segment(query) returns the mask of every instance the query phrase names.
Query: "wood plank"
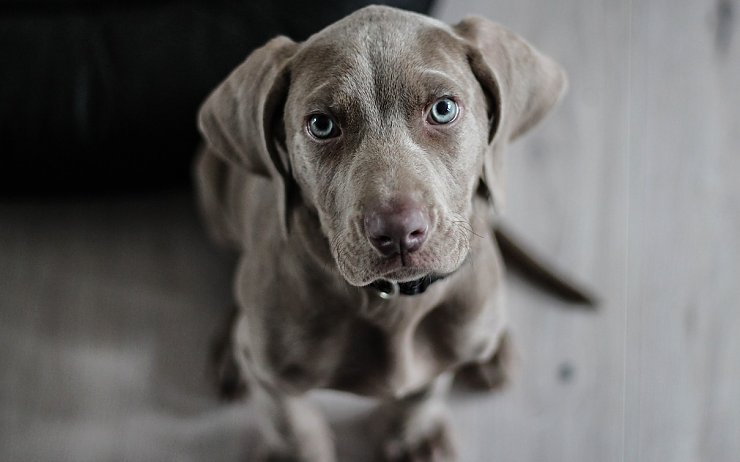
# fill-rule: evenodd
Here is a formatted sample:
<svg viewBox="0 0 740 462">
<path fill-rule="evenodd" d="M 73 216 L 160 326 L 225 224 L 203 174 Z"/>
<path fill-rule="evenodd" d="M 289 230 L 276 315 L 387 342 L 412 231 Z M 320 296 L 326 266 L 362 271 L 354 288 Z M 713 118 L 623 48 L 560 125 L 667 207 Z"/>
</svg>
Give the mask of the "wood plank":
<svg viewBox="0 0 740 462">
<path fill-rule="evenodd" d="M 740 56 L 736 36 L 737 26 L 718 16 L 728 4 L 737 9 L 736 2 L 635 2 L 633 14 L 633 66 L 631 146 L 629 297 L 631 334 L 627 345 L 629 357 L 635 361 L 630 370 L 634 386 L 627 400 L 630 434 L 626 460 L 734 461 L 740 453 L 740 396 L 728 390 L 740 390 L 740 349 L 733 333 L 740 329 L 738 284 L 740 273 L 740 223 L 737 210 L 740 140 L 737 136 L 740 99 Z"/>
</svg>

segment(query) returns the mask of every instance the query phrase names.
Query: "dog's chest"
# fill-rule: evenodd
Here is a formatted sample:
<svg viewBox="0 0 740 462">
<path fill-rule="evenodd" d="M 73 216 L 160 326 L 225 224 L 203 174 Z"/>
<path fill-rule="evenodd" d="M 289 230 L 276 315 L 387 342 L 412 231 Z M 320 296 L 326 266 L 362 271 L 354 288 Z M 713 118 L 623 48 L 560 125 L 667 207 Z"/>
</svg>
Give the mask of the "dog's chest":
<svg viewBox="0 0 740 462">
<path fill-rule="evenodd" d="M 441 373 L 459 364 L 477 359 L 488 351 L 495 340 L 496 326 L 480 324 L 480 311 L 446 302 L 441 302 L 429 308 L 419 307 L 411 303 L 395 308 L 408 311 L 396 314 L 395 320 L 389 316 L 377 319 L 358 317 L 348 320 L 345 333 L 340 342 L 341 347 L 328 387 L 361 394 L 387 396 L 402 396 L 425 385 Z"/>
<path fill-rule="evenodd" d="M 492 354 L 504 325 L 502 295 L 496 255 L 479 253 L 484 257 L 473 265 L 467 265 L 451 277 L 435 283 L 422 294 L 414 296 L 401 296 L 389 302 L 382 301 L 372 292 L 333 290 L 319 282 L 306 286 L 327 288 L 318 296 L 316 291 L 281 291 L 276 306 L 283 309 L 258 309 L 248 314 L 247 324 L 254 325 L 252 335 L 244 332 L 244 340 L 257 353 L 253 359 L 272 373 L 274 378 L 287 388 L 299 392 L 317 388 L 329 388 L 373 396 L 399 396 L 425 385 L 439 374 L 467 362 L 485 360 Z"/>
</svg>

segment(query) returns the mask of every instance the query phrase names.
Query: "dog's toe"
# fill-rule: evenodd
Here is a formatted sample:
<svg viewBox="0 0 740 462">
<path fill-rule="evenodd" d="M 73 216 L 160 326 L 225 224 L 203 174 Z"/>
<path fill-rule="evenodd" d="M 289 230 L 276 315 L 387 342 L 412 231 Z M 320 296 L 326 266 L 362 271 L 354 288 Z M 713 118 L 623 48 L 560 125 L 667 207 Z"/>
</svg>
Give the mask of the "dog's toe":
<svg viewBox="0 0 740 462">
<path fill-rule="evenodd" d="M 499 390 L 505 388 L 509 380 L 508 370 L 497 361 L 488 361 L 490 362 L 479 364 L 470 364 L 462 367 L 457 373 L 458 380 L 467 387 L 477 391 Z"/>
<path fill-rule="evenodd" d="M 259 447 L 255 456 L 248 458 L 252 462 L 336 462 L 336 458 L 333 451 L 333 446 L 317 444 L 318 442 L 309 440 L 298 446 L 284 446 L 279 449 L 269 448 L 265 446 Z"/>
<path fill-rule="evenodd" d="M 302 462 L 302 459 L 292 456 L 283 454 L 275 453 L 269 453 L 264 455 L 264 456 L 261 460 L 264 462 Z"/>
<path fill-rule="evenodd" d="M 426 433 L 413 438 L 403 435 L 392 437 L 384 442 L 379 453 L 378 460 L 384 462 L 453 462 L 457 460 L 453 441 L 447 422 L 441 422 Z"/>
<path fill-rule="evenodd" d="M 513 351 L 508 334 L 502 338 L 496 353 L 487 362 L 466 364 L 459 369 L 456 374 L 456 379 L 465 386 L 474 390 L 484 391 L 493 390 L 499 390 L 505 388 L 509 383 L 514 367 Z"/>
</svg>

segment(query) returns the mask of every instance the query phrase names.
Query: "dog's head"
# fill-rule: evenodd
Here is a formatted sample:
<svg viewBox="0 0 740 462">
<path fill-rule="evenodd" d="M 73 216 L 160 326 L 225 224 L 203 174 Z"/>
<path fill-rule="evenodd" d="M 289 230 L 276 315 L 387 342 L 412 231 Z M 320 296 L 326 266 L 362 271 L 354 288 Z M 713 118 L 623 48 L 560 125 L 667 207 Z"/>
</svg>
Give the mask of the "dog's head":
<svg viewBox="0 0 740 462">
<path fill-rule="evenodd" d="M 503 27 L 480 18 L 469 18 L 452 27 L 420 15 L 384 7 L 369 7 L 354 13 L 299 44 L 281 36 L 251 54 L 207 99 L 199 114 L 199 127 L 212 150 L 253 172 L 272 177 L 278 198 L 280 219 L 290 235 L 288 215 L 291 207 L 306 206 L 316 213 L 339 270 L 349 283 L 360 287 L 380 278 L 407 282 L 431 273 L 452 273 L 465 259 L 469 250 L 473 197 L 483 183 L 496 201 L 501 201 L 501 153 L 508 142 L 533 126 L 553 106 L 565 87 L 565 77 L 559 66 Z"/>
</svg>

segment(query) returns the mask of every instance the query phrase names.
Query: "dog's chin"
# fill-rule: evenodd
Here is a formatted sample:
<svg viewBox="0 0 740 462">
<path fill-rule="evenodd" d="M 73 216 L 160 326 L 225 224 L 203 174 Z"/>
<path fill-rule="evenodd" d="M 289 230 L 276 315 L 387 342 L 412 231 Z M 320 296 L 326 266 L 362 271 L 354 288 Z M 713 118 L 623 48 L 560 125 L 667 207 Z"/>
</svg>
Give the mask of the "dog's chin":
<svg viewBox="0 0 740 462">
<path fill-rule="evenodd" d="M 373 279 L 373 280 L 382 279 L 392 282 L 396 282 L 400 283 L 412 281 L 419 279 L 422 277 L 435 272 L 426 270 L 421 268 L 403 267 L 382 275 Z"/>
<path fill-rule="evenodd" d="M 443 276 L 455 272 L 465 260 L 464 256 L 446 264 L 441 264 L 435 261 L 431 262 L 424 258 L 413 255 L 408 255 L 402 260 L 399 255 L 374 262 L 370 265 L 363 267 L 356 267 L 348 268 L 347 266 L 339 265 L 342 275 L 349 284 L 360 287 L 368 285 L 380 279 L 400 283 L 414 281 L 428 275 L 436 275 Z"/>
</svg>

